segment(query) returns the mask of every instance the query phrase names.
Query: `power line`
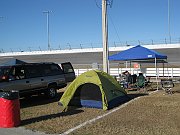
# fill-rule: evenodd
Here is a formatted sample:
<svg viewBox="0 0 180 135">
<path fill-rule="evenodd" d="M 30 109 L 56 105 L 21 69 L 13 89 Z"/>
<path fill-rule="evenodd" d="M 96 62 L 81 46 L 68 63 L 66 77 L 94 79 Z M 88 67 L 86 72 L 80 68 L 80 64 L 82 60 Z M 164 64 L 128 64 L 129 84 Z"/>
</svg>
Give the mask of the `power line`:
<svg viewBox="0 0 180 135">
<path fill-rule="evenodd" d="M 112 9 L 113 1 L 114 0 L 106 0 L 108 6 L 109 5 Z M 95 0 L 94 0 L 97 7 L 100 9 L 102 8 L 102 6 L 99 2 L 98 4 L 98 0 Z M 102 0 L 99 0 L 100 1 Z"/>
<path fill-rule="evenodd" d="M 118 32 L 116 28 L 112 19 L 112 18 L 108 12 L 108 15 L 110 18 L 112 24 L 114 28 L 119 41 L 120 42 L 121 42 Z M 107 0 L 107 5 L 111 5 L 110 6 L 112 9 L 113 1 L 113 0 Z M 94 0 L 96 4 L 97 7 L 101 9 L 100 3 L 99 5 L 97 0 Z"/>
<path fill-rule="evenodd" d="M 101 8 L 102 7 L 98 4 L 97 0 L 94 0 L 96 5 L 100 10 Z"/>
<path fill-rule="evenodd" d="M 120 42 L 121 42 L 120 37 L 117 30 L 115 26 L 112 18 L 110 14 L 108 14 L 111 22 L 114 28 L 116 34 L 119 41 Z"/>
<path fill-rule="evenodd" d="M 113 1 L 114 0 L 107 0 L 107 5 L 109 5 L 112 9 Z"/>
</svg>

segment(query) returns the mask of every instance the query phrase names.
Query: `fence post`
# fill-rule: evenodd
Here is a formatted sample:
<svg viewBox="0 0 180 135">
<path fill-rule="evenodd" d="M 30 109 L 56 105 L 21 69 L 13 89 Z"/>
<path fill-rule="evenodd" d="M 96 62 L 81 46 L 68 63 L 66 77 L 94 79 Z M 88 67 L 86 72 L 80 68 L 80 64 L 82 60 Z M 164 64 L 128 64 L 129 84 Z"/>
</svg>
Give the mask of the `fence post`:
<svg viewBox="0 0 180 135">
<path fill-rule="evenodd" d="M 138 40 L 139 45 L 140 45 L 140 41 Z"/>
<path fill-rule="evenodd" d="M 93 46 L 91 42 L 91 46 L 93 50 Z"/>
<path fill-rule="evenodd" d="M 68 43 L 67 43 L 69 47 L 69 51 L 70 50 L 72 49 L 70 44 Z"/>
<path fill-rule="evenodd" d="M 114 41 L 114 47 L 116 47 L 116 43 Z"/>
<path fill-rule="evenodd" d="M 61 50 L 61 46 L 59 44 L 59 50 Z"/>
<path fill-rule="evenodd" d="M 165 39 L 165 44 L 167 44 L 166 37 Z"/>
<path fill-rule="evenodd" d="M 42 51 L 40 46 L 39 45 L 39 50 Z"/>
<path fill-rule="evenodd" d="M 128 43 L 126 40 L 126 45 L 127 47 Z"/>
<path fill-rule="evenodd" d="M 80 43 L 80 47 L 82 50 L 82 45 Z"/>
<path fill-rule="evenodd" d="M 171 43 L 171 35 L 170 37 L 170 45 Z"/>
<path fill-rule="evenodd" d="M 150 41 L 152 41 L 152 45 L 154 45 L 153 40 Z"/>
<path fill-rule="evenodd" d="M 79 69 L 77 69 L 77 76 L 79 76 Z"/>
</svg>

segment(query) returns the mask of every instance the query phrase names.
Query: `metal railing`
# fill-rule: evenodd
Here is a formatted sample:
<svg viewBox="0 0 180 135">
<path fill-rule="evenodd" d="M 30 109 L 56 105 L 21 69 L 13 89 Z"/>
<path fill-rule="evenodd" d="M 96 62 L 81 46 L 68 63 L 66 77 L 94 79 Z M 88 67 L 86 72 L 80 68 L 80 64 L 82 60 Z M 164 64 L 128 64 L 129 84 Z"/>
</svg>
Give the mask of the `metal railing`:
<svg viewBox="0 0 180 135">
<path fill-rule="evenodd" d="M 144 45 L 149 45 L 166 44 L 173 44 L 180 43 L 180 38 L 174 38 L 170 39 L 164 38 L 165 39 L 153 40 L 144 40 L 130 41 L 114 42 L 109 42 L 109 47 L 116 47 L 127 46 Z M 68 50 L 77 49 L 94 48 L 102 48 L 102 43 L 84 43 L 76 44 L 66 43 L 68 44 L 53 46 L 52 44 L 50 50 Z M 12 52 L 24 52 L 41 51 L 47 51 L 48 49 L 41 46 L 37 46 L 39 47 L 34 48 L 36 47 L 17 48 L 11 48 L 7 49 L 3 48 L 0 48 L 0 53 Z"/>
<path fill-rule="evenodd" d="M 126 68 L 110 68 L 110 75 L 114 76 L 118 76 L 123 73 L 123 72 L 127 70 L 128 72 L 129 70 L 131 74 L 137 74 L 141 72 L 143 72 L 144 75 L 150 77 L 155 77 L 157 73 L 158 77 L 167 77 L 171 78 L 178 77 L 180 78 L 180 68 L 157 68 L 157 72 L 156 74 L 156 69 L 154 68 L 146 68 L 142 69 Z M 87 71 L 92 70 L 92 68 L 85 68 L 83 69 L 75 69 L 75 73 L 77 77 L 78 76 L 83 73 Z"/>
</svg>

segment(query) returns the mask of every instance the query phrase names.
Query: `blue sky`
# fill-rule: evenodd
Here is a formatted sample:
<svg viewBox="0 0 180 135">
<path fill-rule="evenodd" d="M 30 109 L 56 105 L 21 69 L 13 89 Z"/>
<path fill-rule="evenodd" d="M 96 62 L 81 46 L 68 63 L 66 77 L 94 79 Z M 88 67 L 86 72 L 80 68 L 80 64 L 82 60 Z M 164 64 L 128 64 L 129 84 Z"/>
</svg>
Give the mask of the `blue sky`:
<svg viewBox="0 0 180 135">
<path fill-rule="evenodd" d="M 101 47 L 102 40 L 101 9 L 99 8 L 102 0 L 0 0 L 0 18 L 0 29 L 0 50 L 8 51 L 15 50 L 38 50 L 39 46 L 43 50 L 48 49 L 47 42 L 46 15 L 42 12 L 47 10 L 52 11 L 50 14 L 50 44 L 52 49 L 67 49 L 70 44 L 72 48 L 80 48 L 80 43 L 83 48 L 92 46 L 91 44 L 95 47 Z M 137 40 L 150 42 L 151 40 L 162 41 L 166 38 L 168 38 L 168 0 L 113 0 L 112 8 L 108 7 L 108 17 L 109 39 L 110 46 L 112 46 L 113 42 L 122 43 L 128 42 L 128 44 L 139 42 Z M 171 21 L 170 27 L 172 39 L 180 39 L 180 0 L 170 0 L 170 11 Z"/>
</svg>

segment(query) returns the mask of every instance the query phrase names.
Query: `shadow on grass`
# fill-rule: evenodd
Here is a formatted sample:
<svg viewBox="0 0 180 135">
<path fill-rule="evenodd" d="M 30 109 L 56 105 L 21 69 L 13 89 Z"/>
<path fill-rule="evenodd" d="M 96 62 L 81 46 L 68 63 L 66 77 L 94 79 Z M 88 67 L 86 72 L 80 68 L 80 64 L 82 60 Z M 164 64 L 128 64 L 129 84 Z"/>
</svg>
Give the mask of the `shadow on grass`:
<svg viewBox="0 0 180 135">
<path fill-rule="evenodd" d="M 128 93 L 128 94 L 122 97 L 120 98 L 122 99 L 118 99 L 116 103 L 116 101 L 112 102 L 110 102 L 108 108 L 109 110 L 115 108 L 113 107 L 118 107 L 136 98 L 142 96 L 146 96 L 150 94 L 146 93 Z"/>
<path fill-rule="evenodd" d="M 133 94 L 128 94 L 122 98 L 122 99 L 119 103 L 115 105 L 111 108 L 108 109 L 114 109 L 112 108 L 120 106 L 136 98 L 142 96 L 146 96 L 150 94 L 142 93 L 131 93 Z"/>
<path fill-rule="evenodd" d="M 57 102 L 59 101 L 63 93 L 64 92 L 59 92 L 58 94 L 57 92 L 57 97 L 52 99 L 48 99 L 45 95 L 32 96 L 27 98 L 28 97 L 24 98 L 21 98 L 20 101 L 20 106 L 21 108 L 25 108 L 29 107 L 34 106 L 42 105 L 50 103 Z"/>
<path fill-rule="evenodd" d="M 135 93 L 133 94 L 128 94 L 126 95 L 130 98 L 128 99 L 131 100 L 138 97 L 150 95 L 147 93 Z"/>
<path fill-rule="evenodd" d="M 176 91 L 171 91 L 174 93 L 180 93 L 180 90 L 174 90 Z"/>
<path fill-rule="evenodd" d="M 83 110 L 73 109 L 70 110 L 66 112 L 63 112 L 54 114 L 46 115 L 33 118 L 26 119 L 21 121 L 21 126 L 23 126 L 37 122 L 43 121 L 46 120 L 53 119 L 59 117 L 73 115 L 84 112 Z"/>
</svg>

